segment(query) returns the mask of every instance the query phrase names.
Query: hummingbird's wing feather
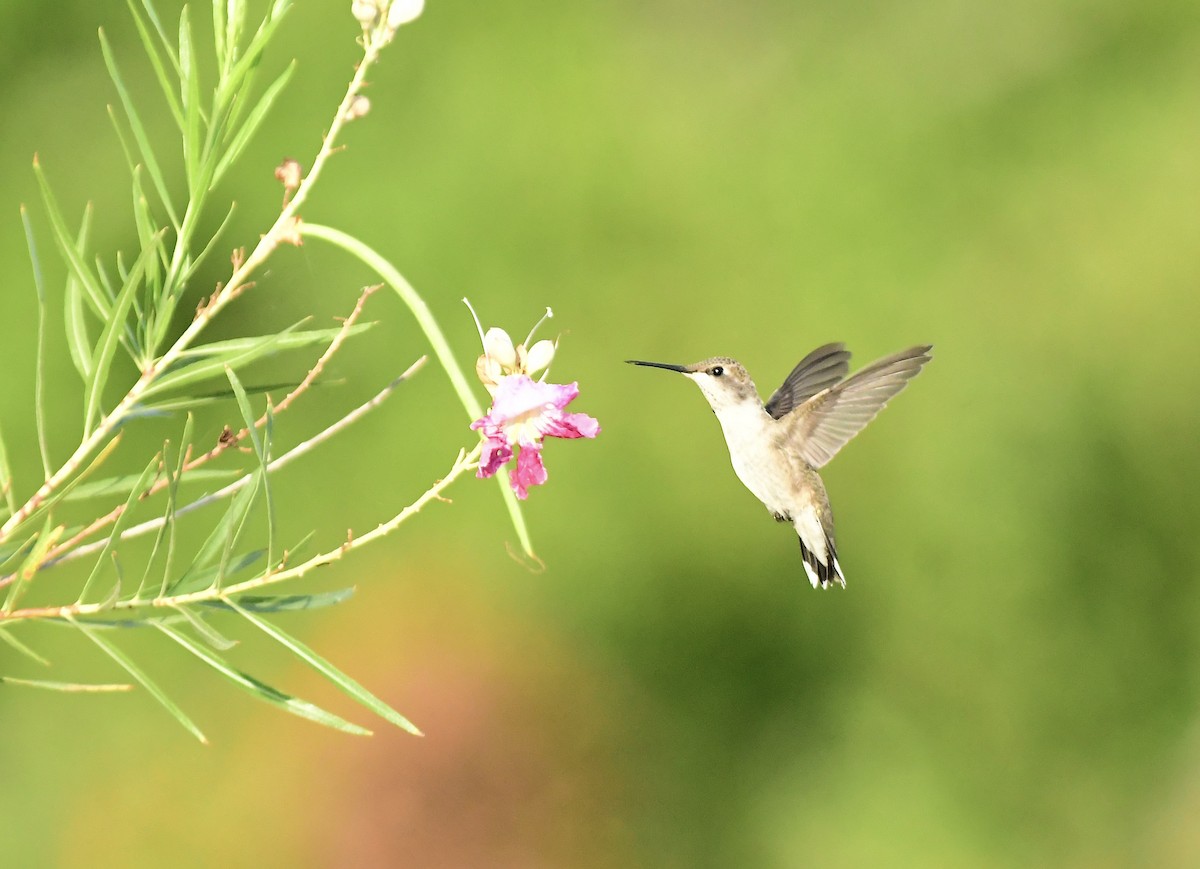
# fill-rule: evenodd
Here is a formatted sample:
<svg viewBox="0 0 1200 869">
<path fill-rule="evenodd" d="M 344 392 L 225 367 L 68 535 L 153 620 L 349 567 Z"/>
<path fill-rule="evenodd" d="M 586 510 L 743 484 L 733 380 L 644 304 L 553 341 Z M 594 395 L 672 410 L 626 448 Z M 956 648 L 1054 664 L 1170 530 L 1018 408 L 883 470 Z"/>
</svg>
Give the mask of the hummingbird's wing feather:
<svg viewBox="0 0 1200 869">
<path fill-rule="evenodd" d="M 831 343 L 815 349 L 802 359 L 765 404 L 765 409 L 772 418 L 779 419 L 822 391 L 833 387 L 847 375 L 849 368 L 848 361 L 851 354 L 845 350 L 843 343 Z"/>
<path fill-rule="evenodd" d="M 899 393 L 930 359 L 931 345 L 920 345 L 900 352 L 880 360 L 857 372 L 853 376 L 814 396 L 795 410 L 790 436 L 805 461 L 815 468 L 820 468 L 832 459 L 842 447 L 868 424 L 893 396 Z"/>
</svg>

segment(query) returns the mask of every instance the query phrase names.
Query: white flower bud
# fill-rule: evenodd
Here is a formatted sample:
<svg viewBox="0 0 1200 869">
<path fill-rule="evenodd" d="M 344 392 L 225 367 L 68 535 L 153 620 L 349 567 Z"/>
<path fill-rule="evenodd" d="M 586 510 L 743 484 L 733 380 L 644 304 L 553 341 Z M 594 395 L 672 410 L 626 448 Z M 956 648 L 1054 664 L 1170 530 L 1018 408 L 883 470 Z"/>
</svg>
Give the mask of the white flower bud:
<svg viewBox="0 0 1200 869">
<path fill-rule="evenodd" d="M 414 20 L 422 13 L 424 6 L 424 0 L 393 0 L 388 10 L 387 21 L 387 28 L 393 31 L 401 26 Z"/>
<path fill-rule="evenodd" d="M 352 0 L 352 13 L 355 18 L 362 26 L 364 30 L 370 29 L 376 22 L 378 18 L 380 10 L 375 0 Z"/>
<path fill-rule="evenodd" d="M 526 354 L 525 367 L 526 373 L 531 375 L 549 366 L 553 359 L 556 347 L 550 340 L 540 340 L 531 347 Z"/>
<path fill-rule="evenodd" d="M 483 341 L 485 354 L 505 368 L 512 369 L 517 365 L 517 355 L 513 343 L 507 332 L 497 327 L 492 327 L 485 333 Z"/>
</svg>

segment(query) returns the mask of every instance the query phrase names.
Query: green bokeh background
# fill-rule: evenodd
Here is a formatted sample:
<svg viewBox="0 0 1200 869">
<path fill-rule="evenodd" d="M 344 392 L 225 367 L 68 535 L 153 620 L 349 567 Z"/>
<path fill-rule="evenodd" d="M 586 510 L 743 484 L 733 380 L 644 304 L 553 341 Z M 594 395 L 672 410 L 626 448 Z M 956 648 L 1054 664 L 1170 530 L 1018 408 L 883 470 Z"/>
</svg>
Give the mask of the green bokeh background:
<svg viewBox="0 0 1200 869">
<path fill-rule="evenodd" d="M 612 2 L 597 4 L 435 0 L 371 75 L 372 114 L 352 125 L 306 216 L 353 232 L 391 258 L 423 294 L 468 368 L 479 345 L 461 296 L 469 295 L 484 320 L 522 336 L 548 304 L 562 338 L 554 377 L 582 384 L 576 408 L 601 419 L 598 440 L 547 445 L 549 480 L 524 509 L 545 572 L 529 572 L 506 553 L 515 538 L 494 485 L 467 479 L 388 540 L 323 573 L 311 588 L 358 587 L 350 603 L 280 622 L 412 718 L 428 735 L 417 740 L 368 717 L 301 664 L 228 623 L 240 666 L 378 730 L 359 740 L 281 714 L 235 691 L 160 637 L 121 639 L 214 740 L 201 747 L 142 693 L 84 698 L 0 687 L 0 807 L 5 865 L 554 866 L 1186 866 L 1200 864 L 1200 561 L 1196 539 L 1200 477 L 1200 7 L 1190 0 L 818 3 Z M 0 420 L 24 492 L 40 479 L 32 417 L 34 296 L 17 204 L 31 204 L 53 294 L 62 285 L 29 162 L 37 151 L 69 214 L 96 203 L 96 250 L 134 249 L 127 173 L 103 106 L 115 101 L 94 35 L 102 24 L 141 95 L 159 105 L 122 2 L 0 5 L 0 260 L 6 267 Z M 827 469 L 848 589 L 816 593 L 805 580 L 795 542 L 735 480 L 716 422 L 691 384 L 621 363 L 631 357 L 687 362 L 718 353 L 741 358 L 767 393 L 805 352 L 825 341 L 846 340 L 861 364 L 916 342 L 935 343 L 935 363 Z M 390 516 L 442 474 L 471 434 L 443 373 L 433 364 L 362 424 L 277 480 L 283 522 L 294 538 L 314 527 L 325 546 Z M 301 62 L 293 85 L 222 195 L 240 203 L 223 249 L 253 244 L 279 205 L 272 169 L 286 155 L 308 162 L 358 56 L 347 3 L 299 3 L 264 63 Z M 370 273 L 315 241 L 281 254 L 217 330 L 225 335 L 268 332 L 312 312 L 320 326 L 347 312 Z M 326 387 L 279 421 L 279 440 L 293 444 L 367 397 L 428 348 L 396 296 L 380 292 L 367 309 L 379 325 L 336 362 Z M 82 639 L 37 625 L 20 635 L 56 661 L 50 679 L 121 679 Z M 57 325 L 50 368 L 52 446 L 61 459 L 77 441 L 80 403 Z M 134 464 L 171 427 L 132 436 L 118 460 Z M 0 673 L 46 675 L 0 646 Z M 234 410 L 202 416 L 200 436 L 214 439 Z M 194 288 L 197 298 L 225 275 L 221 254 Z M 171 142 L 165 112 L 149 124 Z"/>
</svg>

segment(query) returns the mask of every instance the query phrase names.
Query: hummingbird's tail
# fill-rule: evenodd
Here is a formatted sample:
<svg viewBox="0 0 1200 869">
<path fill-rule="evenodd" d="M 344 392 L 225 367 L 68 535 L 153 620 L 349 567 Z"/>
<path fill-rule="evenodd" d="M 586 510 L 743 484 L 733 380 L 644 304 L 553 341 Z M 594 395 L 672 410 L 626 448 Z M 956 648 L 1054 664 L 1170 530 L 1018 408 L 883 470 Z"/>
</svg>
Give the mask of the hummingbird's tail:
<svg viewBox="0 0 1200 869">
<path fill-rule="evenodd" d="M 805 571 L 813 587 L 826 589 L 835 581 L 845 588 L 845 578 L 837 558 L 835 545 L 831 537 L 824 535 L 824 547 L 826 554 L 825 561 L 811 548 L 805 542 L 802 534 L 798 536 Z"/>
</svg>

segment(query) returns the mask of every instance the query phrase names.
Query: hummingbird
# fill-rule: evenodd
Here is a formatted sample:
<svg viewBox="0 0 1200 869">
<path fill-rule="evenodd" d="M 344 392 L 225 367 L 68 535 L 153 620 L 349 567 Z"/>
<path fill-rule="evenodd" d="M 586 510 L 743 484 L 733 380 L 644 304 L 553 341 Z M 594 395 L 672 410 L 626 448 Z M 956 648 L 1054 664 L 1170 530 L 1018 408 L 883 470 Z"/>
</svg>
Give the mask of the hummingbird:
<svg viewBox="0 0 1200 869">
<path fill-rule="evenodd" d="M 688 366 L 628 359 L 628 363 L 680 372 L 697 384 L 717 416 L 728 446 L 732 466 L 739 480 L 761 501 L 778 522 L 790 522 L 798 536 L 804 568 L 813 587 L 828 588 L 833 581 L 845 587 L 845 577 L 837 557 L 832 510 L 819 471 L 931 360 L 932 345 L 918 345 L 879 360 L 848 377 L 850 354 L 843 343 L 829 343 L 804 356 L 764 405 L 746 369 L 731 357 L 713 357 Z"/>
</svg>

